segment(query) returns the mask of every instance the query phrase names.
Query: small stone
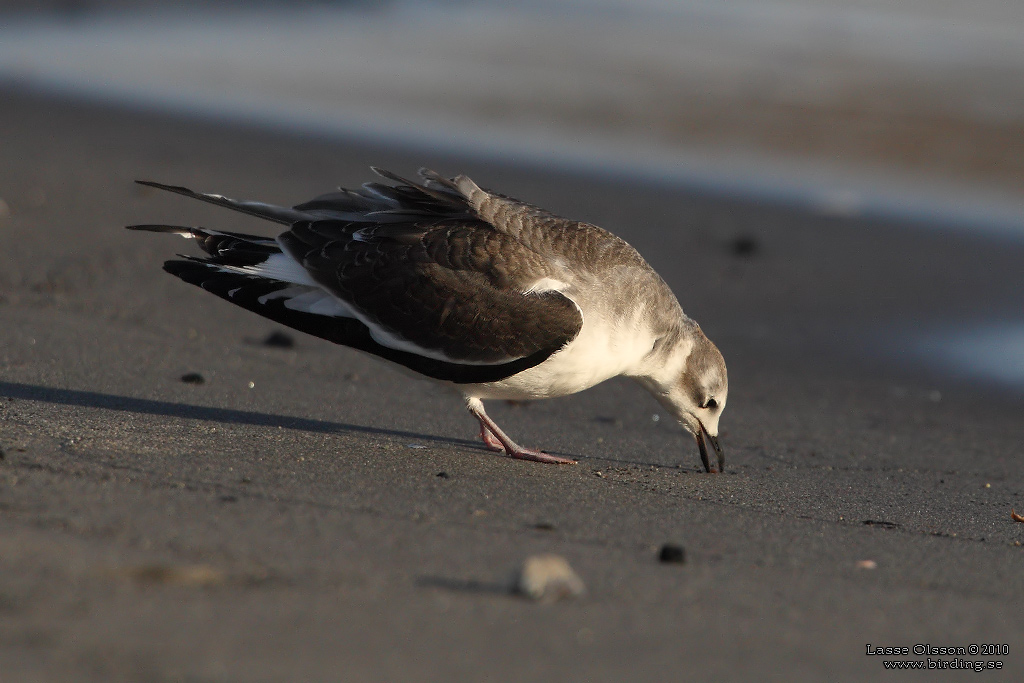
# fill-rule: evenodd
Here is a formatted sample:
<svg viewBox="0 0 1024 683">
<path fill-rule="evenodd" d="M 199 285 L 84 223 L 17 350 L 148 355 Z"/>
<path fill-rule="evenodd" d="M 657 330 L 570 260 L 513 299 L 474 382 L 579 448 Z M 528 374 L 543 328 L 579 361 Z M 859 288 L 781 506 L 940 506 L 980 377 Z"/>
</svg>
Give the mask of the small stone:
<svg viewBox="0 0 1024 683">
<path fill-rule="evenodd" d="M 861 560 L 857 562 L 856 566 L 858 569 L 869 570 L 873 570 L 877 568 L 877 562 L 873 560 Z"/>
<path fill-rule="evenodd" d="M 759 244 L 755 238 L 750 236 L 738 236 L 731 242 L 731 251 L 734 256 L 745 258 L 753 257 L 759 251 Z"/>
<path fill-rule="evenodd" d="M 658 558 L 660 563 L 681 564 L 685 563 L 685 551 L 683 547 L 675 544 L 664 544 L 660 549 Z"/>
<path fill-rule="evenodd" d="M 6 457 L 6 456 L 5 452 L 1 449 L 0 450 L 0 461 L 4 460 Z"/>
<path fill-rule="evenodd" d="M 223 584 L 227 578 L 222 571 L 206 565 L 184 565 L 172 566 L 155 564 L 130 567 L 123 571 L 124 575 L 141 583 L 178 585 L 182 586 L 203 587 Z"/>
<path fill-rule="evenodd" d="M 233 495 L 222 495 L 219 497 L 219 501 L 225 503 L 234 503 L 238 501 L 237 497 Z"/>
<path fill-rule="evenodd" d="M 579 597 L 585 593 L 585 585 L 566 560 L 558 555 L 534 555 L 526 559 L 519 573 L 516 584 L 517 593 L 539 602 L 552 602 L 562 599 Z"/>
<path fill-rule="evenodd" d="M 266 337 L 262 342 L 265 346 L 277 348 L 293 348 L 295 345 L 294 339 L 290 336 L 279 331 L 275 331 Z"/>
<path fill-rule="evenodd" d="M 190 384 L 200 385 L 205 383 L 205 378 L 201 374 L 193 372 L 194 373 L 188 373 L 181 376 L 181 381 L 185 383 Z"/>
<path fill-rule="evenodd" d="M 441 471 L 436 474 L 436 477 L 444 479 L 449 479 L 450 475 L 446 472 L 445 471 Z"/>
<path fill-rule="evenodd" d="M 881 520 L 864 520 L 862 523 L 869 526 L 875 526 L 887 529 L 895 529 L 901 526 L 897 523 Z"/>
</svg>

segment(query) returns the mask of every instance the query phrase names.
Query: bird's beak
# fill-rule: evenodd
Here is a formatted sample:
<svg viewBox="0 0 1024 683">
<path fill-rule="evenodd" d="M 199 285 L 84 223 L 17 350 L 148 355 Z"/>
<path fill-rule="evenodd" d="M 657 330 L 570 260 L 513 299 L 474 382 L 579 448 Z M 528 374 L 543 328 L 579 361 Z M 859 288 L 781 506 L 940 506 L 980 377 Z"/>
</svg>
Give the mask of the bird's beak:
<svg viewBox="0 0 1024 683">
<path fill-rule="evenodd" d="M 701 423 L 700 428 L 696 435 L 696 439 L 699 447 L 702 463 L 707 473 L 724 472 L 724 454 L 720 445 L 717 437 L 710 435 Z M 705 436 L 716 452 L 718 469 L 714 470 L 712 469 L 705 441 Z"/>
</svg>

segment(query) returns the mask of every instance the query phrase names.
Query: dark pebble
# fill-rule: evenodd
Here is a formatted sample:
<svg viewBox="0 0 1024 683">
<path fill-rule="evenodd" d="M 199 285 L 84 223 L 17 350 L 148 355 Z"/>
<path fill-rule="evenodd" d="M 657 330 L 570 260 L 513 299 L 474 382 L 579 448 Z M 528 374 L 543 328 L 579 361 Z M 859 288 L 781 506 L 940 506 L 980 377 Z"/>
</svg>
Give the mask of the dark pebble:
<svg viewBox="0 0 1024 683">
<path fill-rule="evenodd" d="M 899 528 L 900 524 L 887 521 L 879 520 L 864 520 L 863 523 L 864 525 L 881 527 L 881 528 L 892 529 Z"/>
<path fill-rule="evenodd" d="M 290 336 L 276 330 L 264 339 L 263 344 L 266 346 L 277 348 L 293 348 L 295 344 L 294 339 Z"/>
<path fill-rule="evenodd" d="M 745 258 L 749 258 L 755 255 L 759 250 L 759 244 L 755 238 L 748 236 L 739 236 L 734 239 L 731 244 L 731 251 L 734 256 Z"/>
<path fill-rule="evenodd" d="M 0 460 L 4 460 L 6 456 L 5 452 L 1 449 L 0 450 Z"/>
<path fill-rule="evenodd" d="M 238 500 L 236 496 L 230 495 L 223 495 L 219 497 L 219 501 L 226 503 L 234 503 Z"/>
<path fill-rule="evenodd" d="M 670 563 L 681 564 L 685 562 L 685 551 L 683 547 L 672 544 L 666 544 L 661 547 L 659 554 L 659 561 L 663 563 Z"/>
<path fill-rule="evenodd" d="M 551 523 L 545 522 L 542 522 L 534 524 L 533 528 L 537 530 L 546 531 L 555 531 L 555 526 Z"/>
<path fill-rule="evenodd" d="M 180 377 L 181 381 L 185 383 L 192 384 L 197 384 L 197 385 L 205 383 L 205 379 L 201 374 L 197 373 L 188 373 Z"/>
<path fill-rule="evenodd" d="M 439 478 L 446 479 L 450 478 L 450 476 L 447 472 L 443 471 L 439 472 L 435 475 Z"/>
</svg>

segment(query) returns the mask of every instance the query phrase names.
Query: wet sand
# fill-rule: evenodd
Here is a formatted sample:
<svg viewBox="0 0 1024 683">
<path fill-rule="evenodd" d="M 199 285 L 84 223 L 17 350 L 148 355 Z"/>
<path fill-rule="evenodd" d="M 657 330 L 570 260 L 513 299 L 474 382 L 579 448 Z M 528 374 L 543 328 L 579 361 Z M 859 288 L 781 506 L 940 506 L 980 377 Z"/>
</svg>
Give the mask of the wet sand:
<svg viewBox="0 0 1024 683">
<path fill-rule="evenodd" d="M 877 338 L 885 333 L 1018 315 L 1024 246 L 909 226 L 692 195 L 675 189 L 406 149 L 387 149 L 79 103 L 9 89 L 0 93 L 0 195 L 6 207 L 0 232 L 0 653 L 5 681 L 554 680 L 859 680 L 887 677 L 879 657 L 865 657 L 865 646 L 1011 644 L 997 681 L 1021 677 L 1024 527 L 1009 515 L 1024 508 L 1021 397 L 937 376 L 898 351 L 878 353 Z M 615 231 L 647 256 L 728 359 L 731 390 L 722 430 L 729 466 L 722 477 L 701 474 L 696 448 L 637 385 L 615 380 L 578 396 L 527 405 L 494 404 L 491 415 L 522 443 L 580 457 L 576 467 L 548 467 L 485 453 L 457 397 L 349 350 L 297 334 L 292 349 L 262 344 L 278 327 L 162 273 L 161 262 L 189 246 L 179 239 L 123 231 L 125 224 L 163 221 L 272 233 L 273 227 L 131 184 L 140 177 L 285 204 L 367 179 L 370 163 L 406 174 L 425 164 Z M 542 551 L 564 555 L 588 585 L 586 597 L 542 606 L 509 594 L 509 576 L 525 557 Z M 656 551 L 665 542 L 685 547 L 685 564 L 659 564 Z M 203 375 L 202 385 L 180 381 L 187 372 Z"/>
</svg>

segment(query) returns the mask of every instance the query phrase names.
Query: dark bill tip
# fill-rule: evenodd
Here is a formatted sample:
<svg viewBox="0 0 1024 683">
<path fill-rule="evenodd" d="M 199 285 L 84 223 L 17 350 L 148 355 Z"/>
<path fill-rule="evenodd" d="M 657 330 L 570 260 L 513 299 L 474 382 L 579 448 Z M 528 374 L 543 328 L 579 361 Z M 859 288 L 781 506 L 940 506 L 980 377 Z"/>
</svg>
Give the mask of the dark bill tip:
<svg viewBox="0 0 1024 683">
<path fill-rule="evenodd" d="M 716 452 L 719 472 L 724 472 L 724 465 L 725 461 L 724 454 L 717 437 L 708 434 L 708 439 Z"/>
<path fill-rule="evenodd" d="M 710 435 L 701 423 L 700 429 L 696 437 L 700 452 L 702 463 L 707 473 L 720 473 L 724 472 L 724 454 L 717 437 Z M 705 436 L 711 444 L 715 451 L 717 458 L 717 470 L 713 469 L 710 462 L 709 455 L 705 440 Z"/>
<path fill-rule="evenodd" d="M 703 427 L 695 436 L 699 448 L 701 460 L 706 472 L 709 473 L 713 472 L 711 466 L 707 449 L 704 437 Z"/>
</svg>

